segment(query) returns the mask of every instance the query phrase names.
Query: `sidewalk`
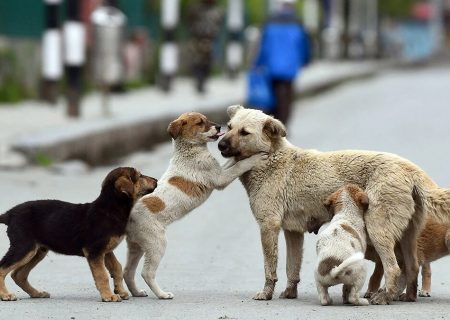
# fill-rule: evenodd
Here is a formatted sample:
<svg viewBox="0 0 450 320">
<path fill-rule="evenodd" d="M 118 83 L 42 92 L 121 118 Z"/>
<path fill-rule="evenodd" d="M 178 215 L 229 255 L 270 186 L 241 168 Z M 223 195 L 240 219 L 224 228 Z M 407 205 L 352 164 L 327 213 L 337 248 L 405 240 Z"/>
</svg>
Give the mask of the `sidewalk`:
<svg viewBox="0 0 450 320">
<path fill-rule="evenodd" d="M 19 167 L 43 158 L 53 162 L 63 161 L 69 159 L 80 159 L 91 164 L 98 164 L 117 156 L 123 155 L 140 149 L 149 148 L 156 143 L 169 140 L 166 130 L 168 123 L 182 113 L 188 111 L 202 112 L 217 122 L 227 122 L 226 107 L 233 104 L 243 103 L 245 99 L 245 76 L 241 75 L 236 79 L 214 78 L 210 81 L 205 95 L 200 95 L 195 92 L 193 83 L 190 79 L 182 78 L 176 80 L 173 91 L 167 94 L 154 87 L 137 90 L 124 94 L 111 96 L 110 101 L 111 117 L 103 117 L 101 96 L 96 92 L 82 99 L 82 116 L 78 119 L 70 119 L 65 116 L 65 100 L 61 99 L 55 107 L 40 102 L 30 101 L 13 105 L 0 105 L 0 168 L 10 168 Z M 363 62 L 319 62 L 305 69 L 295 86 L 299 95 L 309 95 L 348 80 L 374 75 L 388 65 L 384 62 L 367 61 Z"/>
</svg>

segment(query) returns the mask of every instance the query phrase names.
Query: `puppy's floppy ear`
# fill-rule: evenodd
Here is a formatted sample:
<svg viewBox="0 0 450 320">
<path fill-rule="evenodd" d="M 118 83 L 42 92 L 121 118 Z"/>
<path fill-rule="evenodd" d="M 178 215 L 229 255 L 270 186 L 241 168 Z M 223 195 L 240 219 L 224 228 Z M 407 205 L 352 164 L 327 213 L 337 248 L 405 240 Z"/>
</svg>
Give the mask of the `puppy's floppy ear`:
<svg viewBox="0 0 450 320">
<path fill-rule="evenodd" d="M 364 212 L 368 210 L 369 204 L 369 199 L 366 193 L 364 192 L 359 192 L 357 195 L 357 200 L 363 209 Z"/>
<path fill-rule="evenodd" d="M 134 185 L 131 180 L 128 177 L 122 176 L 115 181 L 115 186 L 116 190 L 122 193 L 125 193 L 128 197 L 132 198 L 134 193 Z"/>
<path fill-rule="evenodd" d="M 241 105 L 232 105 L 227 108 L 227 112 L 230 118 L 233 118 L 234 116 L 237 112 L 238 111 L 243 109 L 245 108 Z"/>
<path fill-rule="evenodd" d="M 282 122 L 274 118 L 270 117 L 264 124 L 263 131 L 267 136 L 271 138 L 284 137 L 286 136 L 286 131 L 285 127 L 282 123 Z"/>
<path fill-rule="evenodd" d="M 183 125 L 186 124 L 186 121 L 181 119 L 178 119 L 173 121 L 168 125 L 167 131 L 173 139 L 176 139 L 179 135 L 181 131 Z"/>
</svg>

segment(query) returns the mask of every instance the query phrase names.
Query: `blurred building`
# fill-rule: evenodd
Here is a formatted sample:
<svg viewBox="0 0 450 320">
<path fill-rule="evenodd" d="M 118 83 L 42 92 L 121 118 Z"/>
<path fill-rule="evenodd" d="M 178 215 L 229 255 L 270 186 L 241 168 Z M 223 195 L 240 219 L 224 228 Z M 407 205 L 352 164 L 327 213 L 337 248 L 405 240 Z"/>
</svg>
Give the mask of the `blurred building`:
<svg viewBox="0 0 450 320">
<path fill-rule="evenodd" d="M 450 34 L 450 0 L 297 0 L 296 5 L 314 44 L 315 57 L 322 59 L 363 59 L 381 57 L 389 57 L 415 59 L 423 59 L 433 55 L 442 47 L 445 39 L 444 33 Z M 53 2 L 57 0 L 0 0 L 0 101 L 13 101 L 25 97 L 36 97 L 39 93 L 41 74 L 41 41 L 45 28 L 45 1 Z M 126 41 L 124 45 L 124 87 L 135 87 L 154 83 L 159 70 L 159 57 L 158 53 L 164 33 L 161 26 L 161 0 L 107 0 L 114 2 L 127 18 Z M 243 19 L 238 21 L 236 30 L 231 30 L 230 23 L 221 23 L 219 36 L 214 48 L 214 73 L 239 68 L 239 62 L 246 53 L 242 53 L 238 43 L 245 44 L 244 48 L 254 48 L 257 41 L 257 32 L 244 32 L 260 26 L 277 4 L 277 0 L 222 0 L 217 2 L 224 10 L 242 10 Z M 179 58 L 177 70 L 177 74 L 189 74 L 188 35 L 185 16 L 187 7 L 199 0 L 177 0 L 173 2 L 180 15 L 179 22 L 172 31 L 178 45 L 177 54 Z M 92 44 L 92 28 L 90 24 L 90 16 L 93 10 L 105 0 L 79 0 L 81 8 L 81 19 L 86 29 L 87 68 L 85 70 L 86 87 L 91 87 L 92 74 L 89 67 Z M 66 8 L 68 0 L 58 0 L 62 4 L 57 11 L 62 24 L 66 18 Z M 232 59 L 225 57 L 229 52 L 234 52 Z M 250 43 L 246 43 L 244 34 L 249 36 Z"/>
</svg>

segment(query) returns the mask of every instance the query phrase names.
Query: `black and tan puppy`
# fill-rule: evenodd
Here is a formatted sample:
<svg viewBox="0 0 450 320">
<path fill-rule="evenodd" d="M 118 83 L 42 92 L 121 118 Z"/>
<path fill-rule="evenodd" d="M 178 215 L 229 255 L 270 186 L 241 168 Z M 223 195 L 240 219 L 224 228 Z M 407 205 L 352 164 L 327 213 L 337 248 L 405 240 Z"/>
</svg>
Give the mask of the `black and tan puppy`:
<svg viewBox="0 0 450 320">
<path fill-rule="evenodd" d="M 0 262 L 0 300 L 9 301 L 16 300 L 15 296 L 7 291 L 5 284 L 5 276 L 12 271 L 12 278 L 19 286 L 33 298 L 47 298 L 51 296 L 46 292 L 37 290 L 30 285 L 27 279 L 30 272 L 46 255 L 49 250 L 62 254 L 86 257 L 93 275 L 97 289 L 99 290 L 103 301 L 120 301 L 128 298 L 128 293 L 123 286 L 122 268 L 112 251 L 122 240 L 131 209 L 135 201 L 143 195 L 150 193 L 157 187 L 157 180 L 140 174 L 136 169 L 124 167 L 115 169 L 109 173 L 103 182 L 100 194 L 96 200 L 90 203 L 76 204 L 55 200 L 42 200 L 26 202 L 16 206 L 4 214 L 0 216 L 0 222 L 7 225 L 7 232 L 10 242 L 10 248 Z M 110 289 L 107 268 L 114 281 L 114 294 Z"/>
</svg>

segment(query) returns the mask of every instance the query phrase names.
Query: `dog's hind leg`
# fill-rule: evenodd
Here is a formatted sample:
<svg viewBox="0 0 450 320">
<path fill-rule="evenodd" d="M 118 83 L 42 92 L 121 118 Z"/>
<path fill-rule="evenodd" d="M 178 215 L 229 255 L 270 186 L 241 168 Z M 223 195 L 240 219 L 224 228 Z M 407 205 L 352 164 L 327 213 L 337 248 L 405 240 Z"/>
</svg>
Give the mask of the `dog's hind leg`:
<svg viewBox="0 0 450 320">
<path fill-rule="evenodd" d="M 37 251 L 36 255 L 27 263 L 21 267 L 14 270 L 12 274 L 12 278 L 18 286 L 22 288 L 31 298 L 49 298 L 50 294 L 44 291 L 40 291 L 31 286 L 28 280 L 29 274 L 34 267 L 45 258 L 49 250 L 41 246 Z"/>
<path fill-rule="evenodd" d="M 375 268 L 373 273 L 369 280 L 369 283 L 367 291 L 364 296 L 364 298 L 371 298 L 374 293 L 377 292 L 380 287 L 383 275 L 384 269 L 383 271 L 383 266 L 380 260 L 378 258 L 375 264 Z"/>
<path fill-rule="evenodd" d="M 297 298 L 297 286 L 300 280 L 300 271 L 303 254 L 303 248 L 304 234 L 299 232 L 284 230 L 285 240 L 286 240 L 287 258 L 286 267 L 287 281 L 287 285 L 285 290 L 281 293 L 280 298 L 286 298 L 290 299 Z"/>
<path fill-rule="evenodd" d="M 421 275 L 422 273 L 422 288 L 419 293 L 420 298 L 421 297 L 431 297 L 431 267 L 430 262 L 427 262 L 422 265 Z"/>
<path fill-rule="evenodd" d="M 130 241 L 127 237 L 127 244 L 128 248 L 126 265 L 124 269 L 124 276 L 125 282 L 133 297 L 146 297 L 147 295 L 146 291 L 137 289 L 135 281 L 135 275 L 138 264 L 144 253 L 140 247 L 137 243 Z"/>
<path fill-rule="evenodd" d="M 347 282 L 347 285 L 344 284 L 344 288 L 348 285 L 348 303 L 355 305 L 361 306 L 365 306 L 369 305 L 369 301 L 367 299 L 359 297 L 359 293 L 363 286 L 365 282 L 366 274 L 366 267 L 363 263 L 354 266 L 353 274 L 351 279 L 353 283 L 350 286 Z M 345 304 L 345 297 L 344 302 Z"/>
<path fill-rule="evenodd" d="M 321 305 L 325 306 L 327 305 L 331 305 L 333 302 L 328 292 L 328 287 L 323 286 L 319 283 L 316 280 L 316 285 Z"/>
<path fill-rule="evenodd" d="M 9 272 L 21 267 L 29 262 L 36 254 L 37 250 L 37 246 L 31 243 L 27 245 L 15 246 L 15 245 L 12 239 L 11 242 L 12 244 L 8 251 L 0 262 L 0 299 L 4 301 L 12 301 L 17 300 L 16 296 L 8 291 L 5 285 L 5 278 Z"/>
<path fill-rule="evenodd" d="M 369 237 L 378 254 L 383 265 L 385 280 L 385 290 L 379 291 L 371 297 L 371 304 L 389 304 L 397 294 L 398 288 L 398 282 L 401 275 L 401 271 L 398 265 L 394 249 L 396 241 L 391 233 L 385 232 L 384 223 L 384 219 L 380 219 L 375 212 L 371 213 L 366 214 L 366 226 Z"/>
<path fill-rule="evenodd" d="M 123 285 L 123 276 L 122 267 L 121 265 L 112 251 L 105 255 L 105 265 L 108 270 L 109 271 L 114 283 L 114 293 L 119 294 L 122 299 L 127 300 L 128 300 L 129 296 L 129 294 L 126 290 Z"/>
<path fill-rule="evenodd" d="M 143 269 L 141 274 L 147 284 L 155 295 L 160 299 L 171 299 L 174 297 L 173 293 L 163 291 L 159 286 L 155 278 L 157 269 L 162 258 L 164 254 L 167 242 L 164 234 L 161 234 L 157 237 L 146 238 L 146 243 L 142 244 L 142 246 L 145 250 L 144 263 Z"/>
</svg>

